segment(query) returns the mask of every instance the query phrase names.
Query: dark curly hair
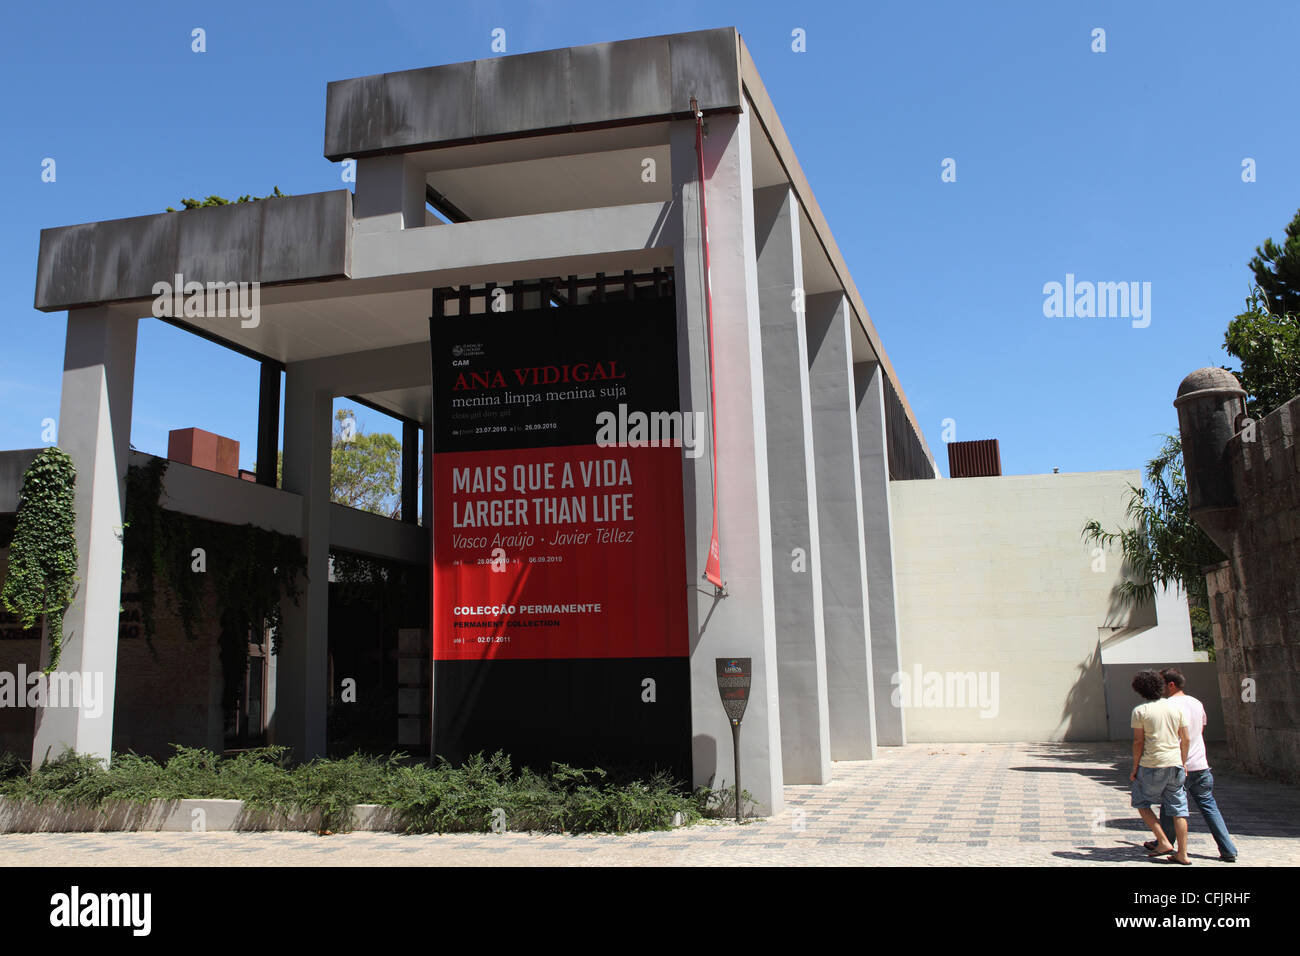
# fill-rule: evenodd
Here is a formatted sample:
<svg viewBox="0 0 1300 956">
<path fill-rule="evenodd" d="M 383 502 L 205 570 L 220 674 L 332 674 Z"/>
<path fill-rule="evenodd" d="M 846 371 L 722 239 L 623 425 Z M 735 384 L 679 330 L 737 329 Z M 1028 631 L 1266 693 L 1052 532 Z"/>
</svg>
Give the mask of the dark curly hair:
<svg viewBox="0 0 1300 956">
<path fill-rule="evenodd" d="M 1151 701 L 1161 699 L 1165 682 L 1158 671 L 1151 669 L 1147 669 L 1137 673 L 1132 680 L 1132 689 L 1146 700 Z"/>
</svg>

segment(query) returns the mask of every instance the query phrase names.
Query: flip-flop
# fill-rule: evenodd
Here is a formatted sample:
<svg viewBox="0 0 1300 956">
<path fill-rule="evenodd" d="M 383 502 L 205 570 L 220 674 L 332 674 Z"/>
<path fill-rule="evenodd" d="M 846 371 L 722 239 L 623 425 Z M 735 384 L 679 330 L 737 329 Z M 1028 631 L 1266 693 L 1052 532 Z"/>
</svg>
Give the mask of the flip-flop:
<svg viewBox="0 0 1300 956">
<path fill-rule="evenodd" d="M 1151 840 L 1153 841 L 1145 841 L 1143 844 L 1144 849 L 1148 851 L 1155 849 L 1157 845 L 1157 841 Z"/>
<path fill-rule="evenodd" d="M 1168 860 L 1165 861 L 1168 863 L 1172 863 L 1182 865 L 1192 865 L 1192 861 L 1190 859 L 1186 860 L 1179 860 L 1174 856 L 1169 856 Z"/>
<path fill-rule="evenodd" d="M 1164 851 L 1159 851 L 1153 848 L 1153 849 L 1147 851 L 1147 855 L 1153 858 L 1173 854 L 1177 852 L 1176 847 L 1171 847 Z"/>
</svg>

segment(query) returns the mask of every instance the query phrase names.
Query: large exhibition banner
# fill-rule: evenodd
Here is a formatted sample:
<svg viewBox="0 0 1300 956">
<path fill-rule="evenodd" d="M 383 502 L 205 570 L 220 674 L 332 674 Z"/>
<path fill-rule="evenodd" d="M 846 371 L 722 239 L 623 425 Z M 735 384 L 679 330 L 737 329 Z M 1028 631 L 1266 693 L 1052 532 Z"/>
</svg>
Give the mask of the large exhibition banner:
<svg viewBox="0 0 1300 956">
<path fill-rule="evenodd" d="M 453 757 L 499 748 L 530 762 L 605 760 L 681 765 L 689 751 L 689 685 L 681 457 L 700 447 L 694 427 L 678 411 L 676 326 L 672 298 L 450 317 L 434 321 L 433 590 L 434 750 Z"/>
</svg>

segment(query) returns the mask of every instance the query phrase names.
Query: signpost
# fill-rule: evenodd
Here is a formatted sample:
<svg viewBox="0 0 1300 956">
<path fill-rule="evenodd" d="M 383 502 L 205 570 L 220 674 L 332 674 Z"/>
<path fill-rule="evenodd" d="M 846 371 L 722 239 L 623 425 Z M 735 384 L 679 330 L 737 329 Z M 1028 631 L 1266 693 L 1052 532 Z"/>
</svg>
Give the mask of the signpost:
<svg viewBox="0 0 1300 956">
<path fill-rule="evenodd" d="M 732 728 L 735 780 L 736 822 L 742 822 L 742 794 L 740 776 L 740 761 L 739 738 L 741 721 L 747 705 L 752 679 L 752 658 L 716 658 L 715 662 L 718 687 L 723 706 Z"/>
</svg>

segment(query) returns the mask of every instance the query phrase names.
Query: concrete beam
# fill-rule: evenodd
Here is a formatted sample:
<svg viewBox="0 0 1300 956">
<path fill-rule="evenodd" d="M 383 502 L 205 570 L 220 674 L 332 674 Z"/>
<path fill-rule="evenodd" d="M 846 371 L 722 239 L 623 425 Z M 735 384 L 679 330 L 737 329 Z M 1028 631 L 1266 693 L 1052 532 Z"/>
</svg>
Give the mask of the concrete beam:
<svg viewBox="0 0 1300 956">
<path fill-rule="evenodd" d="M 727 593 L 718 596 L 702 578 L 712 523 L 712 479 L 710 455 L 683 459 L 691 657 L 694 783 L 721 786 L 734 784 L 730 726 L 718 696 L 714 660 L 718 657 L 752 657 L 754 677 L 742 735 L 742 786 L 752 794 L 761 813 L 776 813 L 784 806 L 780 726 L 761 333 L 758 301 L 748 115 L 714 117 L 704 146 L 713 298 L 716 412 L 710 434 L 716 437 L 721 566 Z M 708 342 L 702 262 L 699 179 L 693 120 L 674 123 L 671 132 L 673 191 L 680 213 L 681 240 L 675 258 L 681 410 L 688 413 L 709 408 Z"/>
<path fill-rule="evenodd" d="M 848 302 L 845 296 L 835 293 L 807 297 L 807 328 L 819 522 L 830 714 L 831 755 L 834 760 L 870 759 L 875 757 L 874 697 L 867 608 L 868 589 L 853 376 Z"/>
<path fill-rule="evenodd" d="M 390 155 L 363 159 L 358 162 L 354 208 L 356 232 L 360 233 L 425 227 L 426 221 L 426 175 L 408 156 Z"/>
<path fill-rule="evenodd" d="M 286 535 L 301 536 L 301 498 L 293 493 L 170 460 L 165 472 L 160 503 L 165 508 L 211 521 L 237 525 L 250 524 Z M 131 454 L 131 465 L 143 466 L 154 457 L 134 450 Z"/>
<path fill-rule="evenodd" d="M 811 406 L 810 402 L 807 345 L 803 316 L 803 285 L 798 204 L 787 185 L 754 190 L 758 293 L 761 322 L 775 605 L 783 772 L 786 785 L 829 782 L 831 774 L 828 700 Z"/>
<path fill-rule="evenodd" d="M 367 392 L 430 386 L 432 382 L 432 369 L 429 345 L 426 341 L 404 345 L 296 362 L 290 365 L 299 381 L 310 384 L 313 389 L 329 391 L 331 399 L 336 396 L 363 394 Z M 287 452 L 288 413 L 286 407 L 286 448 Z"/>
<path fill-rule="evenodd" d="M 416 526 L 335 503 L 330 504 L 330 546 L 383 560 L 394 560 L 419 565 L 427 565 L 430 557 L 429 531 Z"/>
<path fill-rule="evenodd" d="M 108 759 L 111 755 L 122 566 L 121 530 L 124 516 L 138 319 L 103 308 L 70 311 L 68 318 L 59 427 L 59 446 L 71 456 L 76 472 L 74 502 L 78 588 L 63 620 L 64 638 L 59 673 L 77 672 L 103 687 L 99 714 L 81 707 L 42 707 L 36 712 L 32 760 L 35 765 L 58 756 L 67 749 Z M 42 641 L 41 664 L 50 663 L 50 647 Z"/>
<path fill-rule="evenodd" d="M 331 82 L 327 91 L 324 155 L 332 161 L 389 153 L 401 153 L 525 135 L 658 121 L 688 115 L 692 94 L 706 112 L 741 110 L 738 33 L 731 27 L 506 56 Z"/>
<path fill-rule="evenodd" d="M 902 747 L 906 742 L 904 709 L 892 705 L 894 675 L 902 672 L 901 651 L 897 620 L 897 603 L 884 403 L 884 371 L 879 363 L 856 363 L 853 368 L 856 397 L 856 415 L 868 586 L 869 624 L 877 745 Z"/>
<path fill-rule="evenodd" d="M 155 299 L 154 285 L 182 274 L 185 282 L 256 282 L 271 284 L 346 277 L 350 272 L 353 225 L 351 192 L 336 191 L 46 229 L 41 232 L 34 308 L 49 312 L 105 303 Z"/>
<path fill-rule="evenodd" d="M 654 202 L 568 211 L 356 235 L 351 275 L 354 281 L 401 275 L 410 277 L 410 288 L 501 279 L 504 272 L 514 279 L 530 274 L 546 276 L 670 264 L 675 235 L 673 203 Z"/>
</svg>

